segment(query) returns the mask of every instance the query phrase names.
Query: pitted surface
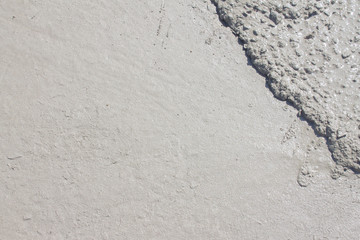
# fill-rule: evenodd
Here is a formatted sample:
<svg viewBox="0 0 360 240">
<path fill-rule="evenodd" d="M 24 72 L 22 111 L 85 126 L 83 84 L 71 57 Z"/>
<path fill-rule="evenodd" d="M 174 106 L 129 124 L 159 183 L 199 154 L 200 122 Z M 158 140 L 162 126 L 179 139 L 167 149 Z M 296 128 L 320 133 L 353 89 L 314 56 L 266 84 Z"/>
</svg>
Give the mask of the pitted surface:
<svg viewBox="0 0 360 240">
<path fill-rule="evenodd" d="M 323 1 L 310 0 L 301 2 L 292 0 L 280 1 L 275 0 L 269 1 L 213 0 L 220 18 L 228 25 L 244 44 L 244 48 L 254 67 L 267 78 L 268 85 L 277 98 L 287 101 L 296 107 L 304 118 L 312 124 L 317 134 L 326 137 L 329 149 L 335 162 L 341 166 L 360 172 L 360 89 L 359 74 L 360 32 L 359 1 L 350 0 L 346 1 L 327 0 Z"/>
</svg>

